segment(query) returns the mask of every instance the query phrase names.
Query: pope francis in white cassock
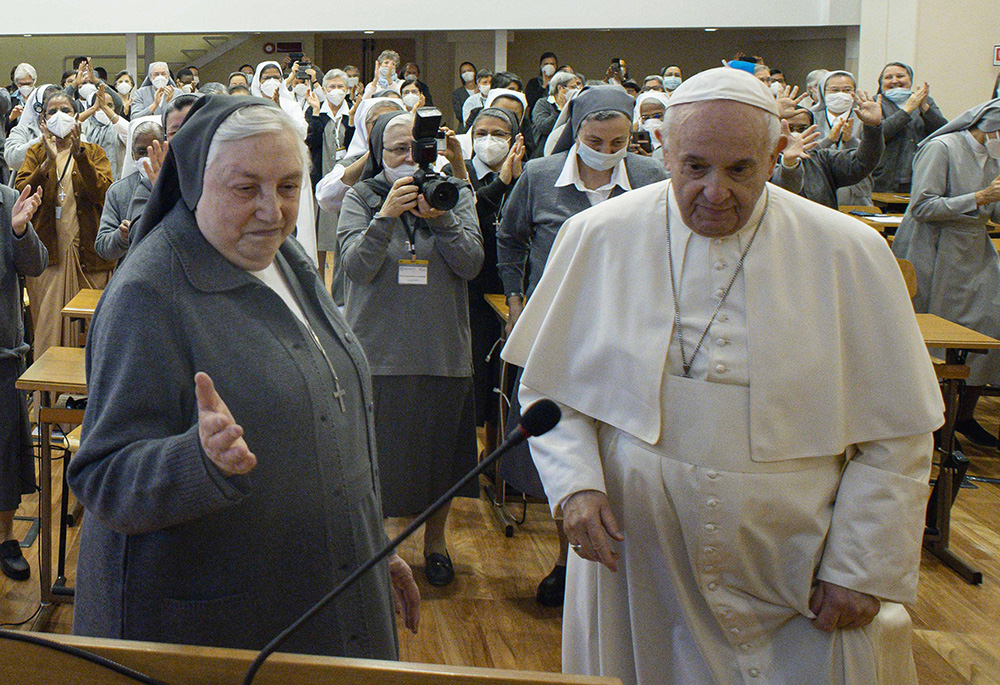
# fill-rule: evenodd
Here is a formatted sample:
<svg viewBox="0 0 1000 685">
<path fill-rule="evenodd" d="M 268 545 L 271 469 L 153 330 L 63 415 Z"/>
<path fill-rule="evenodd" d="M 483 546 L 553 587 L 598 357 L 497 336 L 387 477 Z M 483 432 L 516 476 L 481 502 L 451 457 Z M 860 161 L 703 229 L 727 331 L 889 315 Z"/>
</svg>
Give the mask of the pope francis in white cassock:
<svg viewBox="0 0 1000 685">
<path fill-rule="evenodd" d="M 642 188 L 589 209 L 563 224 L 543 276 L 504 349 L 503 358 L 525 368 L 519 395 L 524 407 L 543 395 L 560 403 L 564 415 L 558 427 L 529 444 L 555 515 L 563 517 L 572 546 L 563 619 L 563 672 L 619 677 L 627 684 L 710 683 L 916 683 L 908 615 L 901 603 L 915 600 L 934 431 L 943 421 L 942 398 L 898 267 L 882 236 L 854 219 L 765 183 L 783 146 L 774 96 L 748 73 L 724 67 L 697 74 L 673 92 L 660 135 L 671 180 Z"/>
</svg>

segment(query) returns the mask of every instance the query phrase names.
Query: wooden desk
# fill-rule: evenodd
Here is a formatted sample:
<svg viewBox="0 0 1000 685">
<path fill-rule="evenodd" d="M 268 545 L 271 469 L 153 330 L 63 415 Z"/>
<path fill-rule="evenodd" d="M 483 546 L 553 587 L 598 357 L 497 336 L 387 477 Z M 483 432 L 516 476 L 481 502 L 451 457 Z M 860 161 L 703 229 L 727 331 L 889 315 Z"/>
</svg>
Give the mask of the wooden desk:
<svg viewBox="0 0 1000 685">
<path fill-rule="evenodd" d="M 941 453 L 941 465 L 928 507 L 923 547 L 971 584 L 980 584 L 983 576 L 949 549 L 950 527 L 950 511 L 968 465 L 968 459 L 956 449 L 954 436 L 959 394 L 968 373 L 947 373 L 942 375 L 945 410 L 945 422 L 941 429 L 938 449 Z M 916 314 L 918 325 L 928 348 L 943 348 L 946 354 L 945 365 L 953 369 L 963 368 L 968 354 L 1000 348 L 1000 341 L 939 317 L 932 314 Z"/>
<path fill-rule="evenodd" d="M 72 602 L 72 589 L 65 587 L 65 535 L 60 536 L 59 574 L 56 582 L 52 581 L 52 482 L 51 425 L 60 423 L 81 424 L 84 411 L 53 407 L 55 394 L 86 394 L 85 351 L 81 348 L 51 347 L 24 372 L 15 384 L 18 389 L 39 394 L 39 434 L 41 458 L 39 472 L 40 484 L 38 509 L 41 529 L 39 563 L 42 608 L 32 625 L 33 630 L 41 630 L 50 618 L 56 602 Z M 65 502 L 66 486 L 64 466 L 63 495 Z"/>
<path fill-rule="evenodd" d="M 874 204 L 880 206 L 907 206 L 910 201 L 910 195 L 907 193 L 897 193 L 873 192 L 871 196 Z"/>
<path fill-rule="evenodd" d="M 850 210 L 841 209 L 840 211 L 862 222 L 883 234 L 890 233 L 894 233 L 899 226 L 904 216 L 903 214 L 883 214 L 880 221 L 873 217 L 860 216 L 850 213 Z"/>
<path fill-rule="evenodd" d="M 94 289 L 83 289 L 74 297 L 70 301 L 61 311 L 68 328 L 73 332 L 73 339 L 78 347 L 83 347 L 85 343 L 85 332 L 92 318 L 103 291 Z"/>
<path fill-rule="evenodd" d="M 255 685 L 317 685 L 331 683 L 346 685 L 610 685 L 621 685 L 621 681 L 615 678 L 471 667 L 278 653 L 270 657 L 253 681 Z M 257 654 L 253 651 L 46 634 L 37 636 L 44 640 L 85 650 L 174 685 L 210 685 L 241 683 L 248 667 Z M 3 639 L 0 643 L 0 683 L 73 683 L 77 685 L 126 685 L 134 681 L 65 654 L 34 645 Z"/>
</svg>

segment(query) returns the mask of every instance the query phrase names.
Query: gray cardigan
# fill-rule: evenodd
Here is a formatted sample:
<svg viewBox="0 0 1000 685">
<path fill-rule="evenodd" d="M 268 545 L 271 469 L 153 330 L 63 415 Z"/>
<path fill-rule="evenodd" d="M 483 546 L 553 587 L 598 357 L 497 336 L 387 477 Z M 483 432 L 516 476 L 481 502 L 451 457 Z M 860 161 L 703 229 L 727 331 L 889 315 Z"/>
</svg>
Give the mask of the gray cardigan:
<svg viewBox="0 0 1000 685">
<path fill-rule="evenodd" d="M 143 186 L 146 197 L 151 187 L 148 181 L 137 171 L 113 183 L 108 189 L 95 243 L 95 250 L 101 257 L 110 261 L 114 261 L 124 258 L 129 249 L 130 239 L 122 237 L 119 227 L 124 220 L 135 220 L 129 213 L 131 204 L 138 188 Z"/>
<path fill-rule="evenodd" d="M 506 295 L 523 292 L 529 295 L 540 278 L 555 238 L 564 222 L 569 218 L 591 206 L 585 194 L 572 185 L 555 187 L 569 153 L 563 152 L 554 155 L 529 161 L 515 185 L 505 205 L 497 232 L 498 250 L 498 267 Z M 665 180 L 667 175 L 660 160 L 629 153 L 625 160 L 626 171 L 632 189 Z M 610 197 L 618 196 L 625 191 L 615 186 Z M 526 262 L 528 270 L 526 289 L 525 282 Z"/>
<path fill-rule="evenodd" d="M 20 238 L 14 235 L 12 225 L 12 208 L 19 194 L 9 187 L 0 185 L 0 360 L 23 356 L 29 349 L 23 338 L 22 303 L 18 275 L 39 276 L 47 266 L 48 258 L 47 250 L 38 237 L 30 223 L 25 233 Z"/>
<path fill-rule="evenodd" d="M 428 285 L 402 285 L 398 284 L 399 260 L 411 258 L 407 247 L 408 235 L 401 219 L 376 216 L 377 210 L 364 200 L 356 185 L 347 192 L 340 213 L 338 236 L 345 275 L 345 316 L 360 339 L 375 375 L 426 375 L 469 378 L 472 372 L 467 283 L 478 275 L 485 258 L 472 189 L 466 186 L 461 190 L 458 206 L 436 219 L 420 220 L 407 214 L 416 226 L 416 259 L 428 261 Z"/>
<path fill-rule="evenodd" d="M 885 149 L 881 162 L 873 174 L 874 192 L 898 192 L 904 188 L 908 190 L 912 180 L 912 164 L 919 143 L 926 137 L 948 122 L 931 98 L 927 98 L 928 110 L 922 113 L 919 109 L 910 114 L 883 96 L 882 106 L 883 118 L 882 128 L 885 145 Z"/>
<path fill-rule="evenodd" d="M 811 150 L 809 159 L 802 159 L 794 169 L 777 164 L 771 179 L 773 183 L 813 201 L 834 209 L 838 209 L 837 189 L 859 183 L 871 174 L 881 159 L 883 148 L 883 138 L 880 126 L 874 127 L 865 125 L 859 147 L 838 149 L 830 147 Z"/>
<path fill-rule="evenodd" d="M 252 275 L 232 265 L 204 239 L 181 201 L 135 249 L 109 284 L 95 314 L 87 346 L 88 396 L 81 447 L 69 469 L 69 484 L 87 510 L 81 537 L 73 628 L 80 635 L 258 649 L 385 544 L 378 484 L 371 385 L 363 352 L 330 299 L 302 247 L 289 238 L 278 254 L 279 264 L 347 392 L 343 414 L 335 398 L 331 368 L 310 335 L 276 293 Z M 385 659 L 397 657 L 395 625 L 387 567 L 384 563 L 310 621 L 283 649 L 287 651 Z M 210 375 L 258 460 L 248 475 L 227 477 L 204 455 L 199 439 L 193 377 L 198 370 Z"/>
</svg>

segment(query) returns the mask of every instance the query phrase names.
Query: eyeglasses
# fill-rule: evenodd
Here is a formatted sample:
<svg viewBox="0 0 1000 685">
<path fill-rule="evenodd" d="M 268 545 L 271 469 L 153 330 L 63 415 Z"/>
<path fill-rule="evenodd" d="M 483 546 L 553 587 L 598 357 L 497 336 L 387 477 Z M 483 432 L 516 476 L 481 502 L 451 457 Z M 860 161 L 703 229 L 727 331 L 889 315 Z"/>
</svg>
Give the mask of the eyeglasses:
<svg viewBox="0 0 1000 685">
<path fill-rule="evenodd" d="M 384 148 L 384 153 L 401 156 L 407 154 L 411 148 L 409 144 L 404 145 L 400 145 L 392 148 Z"/>
</svg>

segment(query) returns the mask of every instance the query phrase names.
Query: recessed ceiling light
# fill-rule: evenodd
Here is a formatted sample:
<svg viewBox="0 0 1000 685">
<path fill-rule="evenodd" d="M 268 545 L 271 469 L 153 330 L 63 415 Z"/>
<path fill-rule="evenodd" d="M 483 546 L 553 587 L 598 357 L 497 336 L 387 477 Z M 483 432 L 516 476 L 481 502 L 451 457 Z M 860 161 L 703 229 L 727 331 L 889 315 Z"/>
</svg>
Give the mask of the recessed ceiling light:
<svg viewBox="0 0 1000 685">
<path fill-rule="evenodd" d="M 707 32 L 715 32 L 719 29 L 715 28 L 705 28 L 704 30 Z"/>
<path fill-rule="evenodd" d="M 374 34 L 376 32 L 373 30 L 367 30 L 363 32 L 368 35 Z"/>
</svg>

